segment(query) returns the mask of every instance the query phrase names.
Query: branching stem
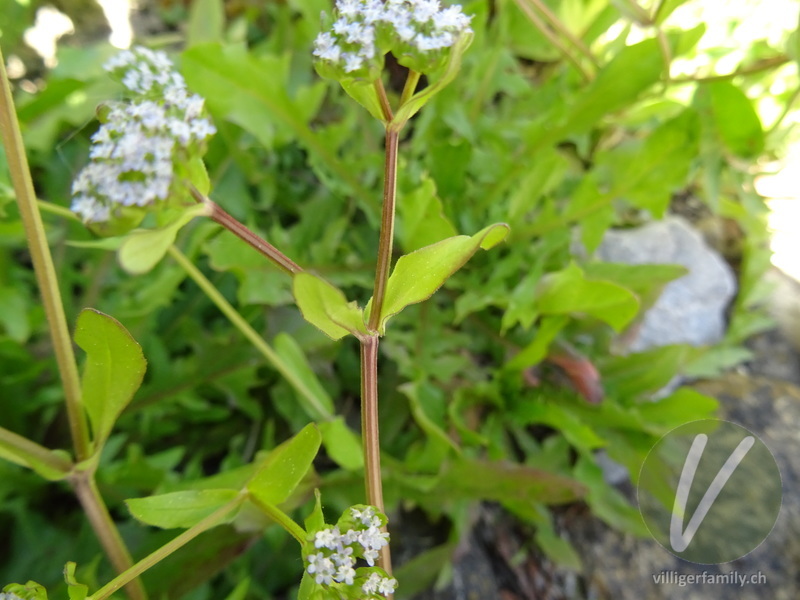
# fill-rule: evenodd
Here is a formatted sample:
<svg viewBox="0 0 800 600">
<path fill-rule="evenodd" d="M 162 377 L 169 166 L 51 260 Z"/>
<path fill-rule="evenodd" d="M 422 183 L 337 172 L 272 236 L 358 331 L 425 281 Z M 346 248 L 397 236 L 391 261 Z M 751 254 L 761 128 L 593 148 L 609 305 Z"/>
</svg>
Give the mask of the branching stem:
<svg viewBox="0 0 800 600">
<path fill-rule="evenodd" d="M 70 479 L 77 497 L 103 548 L 116 571 L 122 575 L 135 564 L 107 508 L 97 487 L 94 477 L 94 470 L 88 471 L 76 471 Z M 140 578 L 131 578 L 126 581 L 126 591 L 133 600 L 146 600 L 147 595 Z"/>
<path fill-rule="evenodd" d="M 223 522 L 229 514 L 244 502 L 247 497 L 247 494 L 240 494 L 224 505 L 166 544 L 143 559 L 88 597 L 88 600 L 103 600 L 108 597 L 153 566 L 201 534 Z"/>
<path fill-rule="evenodd" d="M 368 326 L 369 331 L 378 332 L 391 263 L 393 242 L 396 195 L 397 161 L 399 137 L 399 131 L 390 128 L 386 131 L 384 189 L 381 226 L 379 242 L 378 256 L 373 295 Z"/>
<path fill-rule="evenodd" d="M 8 165 L 27 239 L 31 258 L 49 327 L 57 363 L 64 390 L 66 409 L 75 453 L 79 462 L 88 458 L 92 452 L 86 415 L 83 409 L 79 374 L 59 288 L 55 269 L 40 214 L 14 106 L 10 85 L 5 68 L 4 58 L 0 50 L 0 132 L 6 151 Z"/>
<path fill-rule="evenodd" d="M 211 211 L 210 218 L 227 229 L 265 256 L 279 268 L 290 275 L 304 271 L 301 267 L 272 245 L 236 219 L 216 203 L 198 191 L 194 186 L 189 186 L 190 192 L 197 202 L 210 207 Z"/>
</svg>

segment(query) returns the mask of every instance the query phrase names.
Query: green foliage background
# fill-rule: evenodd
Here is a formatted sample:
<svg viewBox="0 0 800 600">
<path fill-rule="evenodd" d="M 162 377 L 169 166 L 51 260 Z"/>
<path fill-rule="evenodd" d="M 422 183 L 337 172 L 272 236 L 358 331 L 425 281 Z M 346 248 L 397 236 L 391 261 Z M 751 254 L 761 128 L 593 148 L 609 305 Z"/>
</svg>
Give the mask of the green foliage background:
<svg viewBox="0 0 800 600">
<path fill-rule="evenodd" d="M 533 529 L 537 545 L 559 563 L 579 569 L 578 554 L 554 533 L 547 505 L 584 500 L 599 519 L 633 534 L 647 534 L 636 510 L 604 482 L 594 454 L 602 447 L 636 477 L 643 458 L 658 436 L 675 426 L 714 413 L 716 402 L 684 387 L 654 403 L 649 398 L 677 374 L 709 375 L 747 358 L 741 342 L 769 323 L 757 308 L 765 294 L 759 278 L 768 264 L 763 202 L 753 190 L 753 178 L 765 161 L 781 155 L 795 136 L 788 117 L 797 94 L 798 35 L 783 18 L 786 30 L 755 35 L 747 46 L 731 41 L 747 26 L 746 2 L 731 3 L 719 13 L 677 0 L 646 6 L 602 0 L 551 0 L 547 5 L 588 54 L 561 34 L 562 51 L 529 18 L 541 12 L 532 1 L 468 2 L 476 35 L 458 78 L 418 114 L 401 143 L 397 243 L 404 254 L 457 233 L 474 234 L 489 222 L 506 222 L 512 231 L 503 247 L 478 255 L 426 304 L 411 307 L 391 320 L 381 349 L 381 419 L 387 506 L 419 507 L 432 520 L 442 519 L 447 536 L 397 573 L 402 597 L 430 585 L 469 523 L 467 506 L 480 499 L 498 502 Z M 136 525 L 122 500 L 188 488 L 192 481 L 248 465 L 258 450 L 271 448 L 313 420 L 321 423 L 324 451 L 303 491 L 319 485 L 331 515 L 363 498 L 358 429 L 358 348 L 352 337 L 335 343 L 307 324 L 293 304 L 289 279 L 215 224 L 197 219 L 180 232 L 178 244 L 312 390 L 301 396 L 239 334 L 171 259 L 164 259 L 149 273 L 132 276 L 80 224 L 50 213 L 47 224 L 70 320 L 89 305 L 117 318 L 142 345 L 148 364 L 144 384 L 113 430 L 99 472 L 100 486 L 137 558 L 175 534 Z M 170 48 L 191 89 L 205 97 L 218 130 L 207 156 L 213 199 L 291 256 L 364 303 L 371 287 L 381 198 L 382 130 L 369 114 L 312 70 L 310 50 L 326 1 L 308 0 L 223 6 L 216 0 L 198 0 L 187 8 L 172 4 L 158 14 L 170 30 L 137 41 Z M 696 197 L 715 218 L 732 220 L 741 228 L 740 287 L 724 342 L 713 348 L 674 346 L 626 356 L 616 351 L 615 334 L 625 330 L 680 270 L 600 264 L 575 251 L 577 239 L 590 254 L 609 227 L 623 227 L 663 217 L 676 198 Z M 55 449 L 69 446 L 60 388 L 4 162 L 0 162 L 0 425 Z M 17 89 L 18 110 L 40 199 L 66 208 L 71 180 L 86 160 L 96 104 L 121 94 L 100 67 L 115 50 L 106 44 L 63 40 L 56 67 Z M 0 461 L 0 582 L 37 579 L 57 597 L 64 562 L 77 561 L 79 580 L 94 586 L 109 579 L 109 569 L 68 488 Z M 298 583 L 302 567 L 291 539 L 276 527 L 246 532 L 225 525 L 145 576 L 154 598 L 279 598 Z M 563 383 L 531 386 L 522 374 L 568 342 L 599 368 L 605 400 L 592 406 Z M 36 5 L 2 0 L 0 28 L 5 55 L 14 54 Z M 308 495 L 298 494 L 288 502 L 308 513 Z M 797 8 L 787 4 L 788 21 L 797 22 Z M 716 37 L 719 20 L 731 39 Z M 391 71 L 389 89 L 399 94 Z"/>
</svg>

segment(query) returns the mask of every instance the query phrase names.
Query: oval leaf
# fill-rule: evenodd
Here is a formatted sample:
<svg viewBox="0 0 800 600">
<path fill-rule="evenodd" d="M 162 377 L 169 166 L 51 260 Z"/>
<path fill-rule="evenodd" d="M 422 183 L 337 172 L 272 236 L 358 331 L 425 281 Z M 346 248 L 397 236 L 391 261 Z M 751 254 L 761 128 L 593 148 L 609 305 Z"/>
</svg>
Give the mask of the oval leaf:
<svg viewBox="0 0 800 600">
<path fill-rule="evenodd" d="M 139 344 L 121 324 L 111 317 L 93 309 L 85 309 L 79 314 L 74 339 L 77 345 L 86 352 L 87 356 L 82 379 L 82 391 L 83 401 L 92 426 L 96 448 L 100 448 L 110 433 L 117 418 L 130 401 L 141 384 L 147 364 Z"/>
<path fill-rule="evenodd" d="M 192 490 L 175 492 L 143 498 L 125 500 L 131 514 L 138 520 L 146 524 L 166 529 L 191 527 L 223 506 L 231 501 L 240 493 L 236 490 L 224 489 L 208 489 L 204 490 Z M 234 510 L 224 522 L 229 522 L 236 515 Z"/>
<path fill-rule="evenodd" d="M 751 101 L 741 89 L 729 81 L 713 81 L 699 86 L 695 102 L 708 118 L 705 122 L 724 146 L 733 154 L 745 158 L 753 158 L 759 156 L 763 151 L 765 141 L 762 123 Z"/>
<path fill-rule="evenodd" d="M 142 274 L 151 270 L 161 259 L 175 240 L 179 230 L 196 216 L 207 215 L 209 208 L 204 205 L 197 205 L 188 209 L 183 213 L 172 223 L 162 228 L 151 230 L 135 230 L 130 233 L 121 244 L 118 254 L 120 265 L 128 272 L 132 274 Z"/>
<path fill-rule="evenodd" d="M 447 279 L 465 264 L 479 248 L 487 250 L 502 241 L 508 233 L 509 227 L 505 224 L 494 224 L 471 236 L 455 236 L 400 257 L 388 281 L 379 327 L 380 333 L 383 334 L 387 320 L 409 305 L 424 301 L 443 285 Z M 371 300 L 367 308 L 371 308 Z"/>
<path fill-rule="evenodd" d="M 305 319 L 331 338 L 337 340 L 350 333 L 358 337 L 367 336 L 368 332 L 364 323 L 363 312 L 355 302 L 348 303 L 344 294 L 337 288 L 325 280 L 310 273 L 302 272 L 293 276 L 293 292 L 297 303 Z"/>
<path fill-rule="evenodd" d="M 315 424 L 309 424 L 296 435 L 276 448 L 263 460 L 256 473 L 247 486 L 247 490 L 263 503 L 274 505 L 280 504 L 288 498 L 309 470 L 321 444 L 321 435 Z"/>
<path fill-rule="evenodd" d="M 341 416 L 340 416 L 332 420 L 321 423 L 319 426 L 326 451 L 330 458 L 346 470 L 355 471 L 362 469 L 364 464 L 364 459 L 360 437 L 349 428 Z"/>
<path fill-rule="evenodd" d="M 639 302 L 635 295 L 624 287 L 607 281 L 587 279 L 581 269 L 573 263 L 564 270 L 547 275 L 540 283 L 537 293 L 537 307 L 540 313 L 553 315 L 579 313 L 588 314 L 607 323 L 618 332 L 625 327 L 636 315 L 639 309 Z"/>
</svg>

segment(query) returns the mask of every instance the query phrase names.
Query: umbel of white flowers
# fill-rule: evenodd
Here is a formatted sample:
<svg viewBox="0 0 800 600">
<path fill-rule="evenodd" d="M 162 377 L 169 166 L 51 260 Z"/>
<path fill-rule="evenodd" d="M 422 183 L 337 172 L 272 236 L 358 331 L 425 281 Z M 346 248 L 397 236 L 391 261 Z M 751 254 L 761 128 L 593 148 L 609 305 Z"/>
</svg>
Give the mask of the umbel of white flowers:
<svg viewBox="0 0 800 600">
<path fill-rule="evenodd" d="M 103 224 L 126 212 L 141 220 L 145 211 L 127 210 L 137 207 L 150 207 L 166 201 L 174 191 L 175 165 L 203 152 L 203 143 L 217 131 L 208 118 L 203 116 L 204 100 L 199 95 L 189 93 L 184 80 L 164 53 L 138 47 L 117 54 L 105 64 L 104 68 L 121 81 L 134 96 L 132 101 L 110 103 L 99 110 L 102 125 L 93 136 L 89 164 L 79 173 L 72 186 L 73 199 L 71 209 L 87 224 Z"/>
<path fill-rule="evenodd" d="M 388 544 L 390 534 L 380 531 L 386 519 L 378 514 L 373 507 L 360 505 L 349 509 L 349 515 L 342 518 L 337 526 L 326 528 L 315 533 L 313 544 L 314 552 L 306 555 L 307 571 L 318 585 L 331 585 L 335 582 L 346 588 L 342 591 L 349 592 L 348 597 L 374 599 L 391 595 L 397 586 L 397 580 L 387 577 L 384 571 L 374 565 L 381 549 Z M 357 558 L 363 558 L 370 568 L 355 568 Z M 349 526 L 345 534 L 340 531 L 345 525 Z"/>
<path fill-rule="evenodd" d="M 463 33 L 472 32 L 469 26 L 471 18 L 463 13 L 461 7 L 457 5 L 442 7 L 437 0 L 338 0 L 335 5 L 335 19 L 330 30 L 317 35 L 313 53 L 318 59 L 318 66 L 322 67 L 321 74 L 334 78 L 349 77 L 366 77 L 374 79 L 383 67 L 383 55 L 392 50 L 400 63 L 416 71 L 427 72 L 437 67 L 441 62 L 446 50 L 452 47 Z"/>
<path fill-rule="evenodd" d="M 20 597 L 13 593 L 9 592 L 0 592 L 0 600 L 22 600 Z"/>
</svg>

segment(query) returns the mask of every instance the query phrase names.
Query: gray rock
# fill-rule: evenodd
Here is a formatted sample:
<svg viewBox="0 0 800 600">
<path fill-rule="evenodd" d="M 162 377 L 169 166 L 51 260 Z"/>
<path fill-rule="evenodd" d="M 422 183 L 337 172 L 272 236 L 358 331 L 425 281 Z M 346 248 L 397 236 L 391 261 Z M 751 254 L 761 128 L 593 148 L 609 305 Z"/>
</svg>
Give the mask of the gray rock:
<svg viewBox="0 0 800 600">
<path fill-rule="evenodd" d="M 736 290 L 735 275 L 716 251 L 707 246 L 701 235 L 680 217 L 669 217 L 661 221 L 650 223 L 637 229 L 608 231 L 597 251 L 597 257 L 605 261 L 632 264 L 680 264 L 690 270 L 687 275 L 667 285 L 656 304 L 647 311 L 629 349 L 636 352 L 663 345 L 684 343 L 699 346 L 716 343 L 723 337 L 725 329 L 725 311 Z"/>
</svg>

